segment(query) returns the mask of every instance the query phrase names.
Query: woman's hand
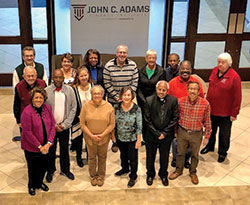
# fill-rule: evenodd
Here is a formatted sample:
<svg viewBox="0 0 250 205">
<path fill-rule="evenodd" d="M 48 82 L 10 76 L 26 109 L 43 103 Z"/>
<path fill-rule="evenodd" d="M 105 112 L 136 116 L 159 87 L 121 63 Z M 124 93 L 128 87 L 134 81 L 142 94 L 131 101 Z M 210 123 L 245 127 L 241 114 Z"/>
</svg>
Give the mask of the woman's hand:
<svg viewBox="0 0 250 205">
<path fill-rule="evenodd" d="M 141 146 L 141 139 L 137 139 L 135 146 L 135 149 L 139 149 Z"/>
<path fill-rule="evenodd" d="M 50 148 L 50 144 L 48 143 L 46 144 L 40 148 L 41 153 L 44 154 L 48 154 L 49 148 Z"/>
</svg>

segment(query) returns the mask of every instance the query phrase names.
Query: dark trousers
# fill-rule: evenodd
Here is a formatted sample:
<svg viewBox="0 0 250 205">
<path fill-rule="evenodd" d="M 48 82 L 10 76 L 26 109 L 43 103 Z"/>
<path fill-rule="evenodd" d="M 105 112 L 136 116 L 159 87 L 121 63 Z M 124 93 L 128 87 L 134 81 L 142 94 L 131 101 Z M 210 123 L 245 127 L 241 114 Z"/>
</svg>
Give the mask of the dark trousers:
<svg viewBox="0 0 250 205">
<path fill-rule="evenodd" d="M 48 164 L 48 154 L 46 155 L 41 154 L 43 153 L 37 152 L 30 152 L 25 150 L 24 152 L 27 163 L 28 171 L 28 187 L 31 188 L 40 188 L 43 181 Z"/>
<path fill-rule="evenodd" d="M 74 149 L 72 150 L 76 150 L 76 157 L 78 160 L 82 159 L 82 152 L 83 138 L 83 134 L 81 134 L 81 135 L 77 137 L 70 142 L 72 142 L 71 147 L 72 148 Z"/>
<path fill-rule="evenodd" d="M 168 176 L 168 172 L 169 154 L 171 144 L 173 137 L 168 137 L 159 143 L 147 142 L 146 140 L 146 163 L 147 173 L 147 177 L 150 177 L 154 178 L 156 173 L 155 170 L 155 164 L 154 166 L 157 150 L 157 148 L 159 148 L 160 160 L 160 168 L 158 174 L 161 178 L 166 177 Z"/>
<path fill-rule="evenodd" d="M 178 131 L 177 144 L 178 142 L 177 151 L 176 172 L 181 173 L 183 172 L 184 164 L 184 160 L 186 152 L 187 152 L 188 146 L 190 146 L 191 154 L 191 164 L 189 170 L 190 173 L 196 173 L 196 169 L 198 165 L 199 159 L 199 152 L 202 139 L 202 131 L 198 131 L 190 132 L 180 127 L 179 126 Z"/>
<path fill-rule="evenodd" d="M 56 156 L 57 142 L 59 139 L 60 153 L 60 164 L 61 172 L 62 172 L 66 173 L 70 171 L 70 167 L 69 150 L 69 129 L 65 130 L 61 131 L 63 132 L 56 132 L 55 139 L 54 137 L 54 142 L 49 151 L 49 157 L 48 172 L 52 174 L 53 173 L 55 172 L 56 168 L 55 163 L 56 165 Z"/>
<path fill-rule="evenodd" d="M 175 137 L 172 142 L 172 149 L 173 159 L 171 160 L 176 161 L 177 153 L 177 145 L 178 147 L 177 143 L 177 139 Z M 191 153 L 190 147 L 188 147 L 187 152 L 185 156 L 185 162 L 189 162 L 190 157 Z"/>
<path fill-rule="evenodd" d="M 135 149 L 135 147 L 136 141 L 130 142 L 123 142 L 117 139 L 117 144 L 119 148 L 120 152 L 121 166 L 124 171 L 129 171 L 129 165 L 130 167 L 130 173 L 129 175 L 130 179 L 134 179 L 135 180 L 137 179 L 138 161 L 138 149 Z"/>
<path fill-rule="evenodd" d="M 232 123 L 230 119 L 230 116 L 225 117 L 215 116 L 211 115 L 212 128 L 212 132 L 210 138 L 209 137 L 209 142 L 207 146 L 208 149 L 213 151 L 215 146 L 216 138 L 216 134 L 219 127 L 219 141 L 218 154 L 221 155 L 226 156 L 227 154 L 227 152 L 230 146 L 230 140 Z"/>
</svg>

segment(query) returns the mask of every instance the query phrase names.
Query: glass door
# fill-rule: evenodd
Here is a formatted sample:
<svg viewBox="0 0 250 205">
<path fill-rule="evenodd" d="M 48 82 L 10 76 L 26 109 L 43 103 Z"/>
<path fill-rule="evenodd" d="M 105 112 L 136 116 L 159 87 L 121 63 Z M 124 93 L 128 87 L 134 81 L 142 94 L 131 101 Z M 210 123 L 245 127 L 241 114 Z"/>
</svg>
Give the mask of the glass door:
<svg viewBox="0 0 250 205">
<path fill-rule="evenodd" d="M 221 53 L 225 51 L 229 52 L 232 56 L 233 60 L 233 67 L 240 75 L 243 80 L 250 80 L 250 58 L 249 54 L 250 50 L 250 37 L 249 33 L 250 29 L 250 0 L 173 0 L 172 3 L 173 8 L 170 20 L 172 21 L 170 42 L 168 45 L 168 50 L 170 53 L 175 52 L 179 54 L 182 60 L 187 59 L 191 61 L 194 69 L 193 73 L 200 75 L 203 79 L 207 81 L 210 73 L 217 63 L 217 56 Z"/>
</svg>

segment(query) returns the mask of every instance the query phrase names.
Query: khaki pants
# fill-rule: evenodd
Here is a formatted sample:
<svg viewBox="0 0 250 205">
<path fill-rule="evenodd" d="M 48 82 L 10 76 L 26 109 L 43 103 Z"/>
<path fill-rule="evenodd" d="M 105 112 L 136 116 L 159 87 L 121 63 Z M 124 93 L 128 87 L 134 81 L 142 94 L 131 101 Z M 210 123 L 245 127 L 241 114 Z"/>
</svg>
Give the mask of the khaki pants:
<svg viewBox="0 0 250 205">
<path fill-rule="evenodd" d="M 88 154 L 88 161 L 90 177 L 93 178 L 95 177 L 98 178 L 104 179 L 106 171 L 106 163 L 107 153 L 109 141 L 107 143 L 100 145 L 93 144 L 91 145 L 87 144 Z"/>
<path fill-rule="evenodd" d="M 188 145 L 190 146 L 191 156 L 191 164 L 189 170 L 190 173 L 196 173 L 196 169 L 198 165 L 199 159 L 199 152 L 202 139 L 202 131 L 198 131 L 190 132 L 180 127 L 178 128 L 177 145 L 177 152 L 176 167 L 176 171 L 179 173 L 183 173 L 185 155 L 187 151 Z"/>
</svg>

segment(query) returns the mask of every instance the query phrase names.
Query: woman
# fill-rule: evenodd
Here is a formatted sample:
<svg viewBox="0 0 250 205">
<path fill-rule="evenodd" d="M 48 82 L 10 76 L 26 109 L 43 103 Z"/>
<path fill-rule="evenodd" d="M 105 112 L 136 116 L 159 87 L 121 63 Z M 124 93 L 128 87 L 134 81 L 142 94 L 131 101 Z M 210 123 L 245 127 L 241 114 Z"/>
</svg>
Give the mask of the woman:
<svg viewBox="0 0 250 205">
<path fill-rule="evenodd" d="M 72 151 L 76 151 L 76 157 L 77 163 L 79 167 L 83 167 L 84 166 L 82 158 L 82 156 L 83 134 L 80 125 L 80 120 L 79 118 L 82 106 L 91 99 L 91 90 L 92 86 L 93 86 L 91 77 L 89 71 L 86 67 L 87 66 L 82 66 L 78 68 L 73 84 L 73 88 L 74 90 L 77 103 L 77 109 L 75 117 L 72 124 L 72 134 L 71 138 L 72 140 L 71 149 Z"/>
<path fill-rule="evenodd" d="M 164 69 L 156 63 L 157 58 L 157 54 L 155 50 L 149 49 L 146 53 L 146 58 L 145 56 L 146 64 L 146 65 L 140 69 L 139 70 L 139 76 L 137 94 L 137 102 L 141 109 L 142 113 L 142 116 L 144 113 L 144 103 L 146 102 L 146 98 L 151 95 L 155 92 L 155 88 L 158 81 L 167 79 L 166 78 L 166 73 Z M 146 126 L 144 120 L 143 121 L 143 135 L 145 135 L 146 131 Z"/>
<path fill-rule="evenodd" d="M 130 179 L 127 186 L 132 187 L 135 185 L 137 177 L 138 161 L 138 149 L 141 145 L 142 121 L 141 109 L 135 104 L 131 101 L 134 99 L 135 95 L 131 87 L 123 87 L 119 95 L 122 102 L 115 106 L 116 125 L 115 134 L 115 139 L 113 138 L 114 141 L 116 141 L 120 151 L 120 156 L 122 169 L 116 172 L 114 176 L 120 176 L 129 172 L 129 170 L 131 171 L 129 175 Z M 129 167 L 130 164 L 130 169 Z"/>
<path fill-rule="evenodd" d="M 89 49 L 86 53 L 83 61 L 85 66 L 86 66 L 91 74 L 92 80 L 93 78 L 94 84 L 102 85 L 100 86 L 104 87 L 103 78 L 103 71 L 104 67 L 101 63 L 100 57 L 100 53 L 95 49 Z"/>
<path fill-rule="evenodd" d="M 49 149 L 53 142 L 55 134 L 55 123 L 53 115 L 51 108 L 48 104 L 44 104 L 47 98 L 47 92 L 42 88 L 35 87 L 31 92 L 31 99 L 32 103 L 25 108 L 21 116 L 22 129 L 21 140 L 21 146 L 24 150 L 25 156 L 27 162 L 28 170 L 28 191 L 31 196 L 36 194 L 36 190 L 41 188 L 44 192 L 49 190 L 48 186 L 43 183 L 44 176 L 47 169 L 48 159 L 48 153 Z"/>
<path fill-rule="evenodd" d="M 237 115 L 238 115 L 240 110 L 242 97 L 241 86 L 241 80 L 239 76 L 236 71 L 232 67 L 232 59 L 229 53 L 223 53 L 218 56 L 217 61 L 217 66 L 212 71 L 209 78 L 209 86 L 207 96 L 207 100 L 209 101 L 211 108 L 211 112 L 212 132 L 207 145 L 204 149 L 201 150 L 201 154 L 205 154 L 209 152 L 214 150 L 216 139 L 216 134 L 219 126 L 219 131 L 218 162 L 223 163 L 227 155 L 227 152 L 230 146 L 230 141 L 232 122 L 236 120 Z"/>
<path fill-rule="evenodd" d="M 76 69 L 72 68 L 73 64 L 74 58 L 70 53 L 65 53 L 67 54 L 64 54 L 61 60 L 61 66 L 62 66 L 61 70 L 63 71 L 64 77 L 64 83 L 70 85 L 73 83 L 76 73 Z"/>
<path fill-rule="evenodd" d="M 94 186 L 99 185 L 97 186 L 101 186 L 104 184 L 104 180 L 106 171 L 106 162 L 108 146 L 111 137 L 111 133 L 115 126 L 115 119 L 114 110 L 111 104 L 103 100 L 104 90 L 100 85 L 94 85 L 91 90 L 92 99 L 83 105 L 80 116 L 80 121 L 81 127 L 84 132 L 84 138 L 87 145 L 88 153 L 88 159 L 89 171 L 91 179 L 91 184 Z"/>
<path fill-rule="evenodd" d="M 164 69 L 157 64 L 156 63 L 157 58 L 157 54 L 155 50 L 149 49 L 146 53 L 146 58 L 145 56 L 146 64 L 146 65 L 140 69 L 139 70 L 139 77 L 137 93 L 137 101 L 143 112 L 143 106 L 145 102 L 146 97 L 151 96 L 155 91 L 155 87 L 158 81 L 167 79 L 166 78 L 166 74 Z"/>
</svg>

